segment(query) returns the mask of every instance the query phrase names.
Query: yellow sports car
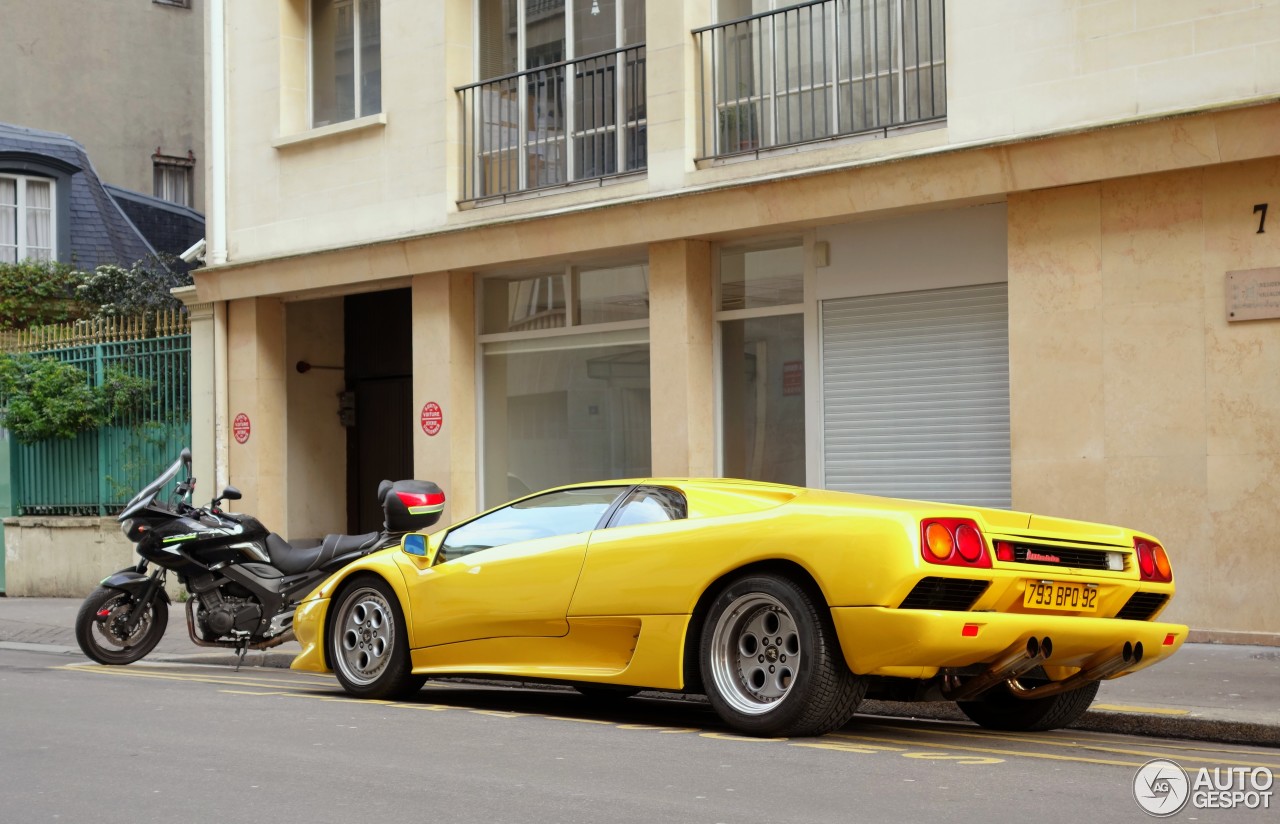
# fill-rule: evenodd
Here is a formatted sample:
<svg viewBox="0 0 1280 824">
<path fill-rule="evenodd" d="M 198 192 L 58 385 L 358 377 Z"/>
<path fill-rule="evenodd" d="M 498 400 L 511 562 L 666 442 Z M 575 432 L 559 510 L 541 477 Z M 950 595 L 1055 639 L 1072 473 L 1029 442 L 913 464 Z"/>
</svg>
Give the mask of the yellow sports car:
<svg viewBox="0 0 1280 824">
<path fill-rule="evenodd" d="M 643 689 L 702 692 L 726 723 L 744 733 L 766 736 L 818 735 L 844 725 L 865 696 L 895 700 L 952 701 L 983 727 L 1037 731 L 1069 725 L 1089 707 L 1101 680 L 1134 672 L 1174 653 L 1187 636 L 1186 626 L 1153 622 L 1175 592 L 1169 558 L 1156 538 L 1124 528 L 990 509 L 892 499 L 743 481 L 658 479 L 577 484 L 533 494 L 430 535 L 410 533 L 402 544 L 367 556 L 337 572 L 299 606 L 293 627 L 303 648 L 294 669 L 334 673 L 349 695 L 372 698 L 405 697 L 434 675 L 476 674 L 574 683 L 582 692 L 623 695 Z"/>
</svg>

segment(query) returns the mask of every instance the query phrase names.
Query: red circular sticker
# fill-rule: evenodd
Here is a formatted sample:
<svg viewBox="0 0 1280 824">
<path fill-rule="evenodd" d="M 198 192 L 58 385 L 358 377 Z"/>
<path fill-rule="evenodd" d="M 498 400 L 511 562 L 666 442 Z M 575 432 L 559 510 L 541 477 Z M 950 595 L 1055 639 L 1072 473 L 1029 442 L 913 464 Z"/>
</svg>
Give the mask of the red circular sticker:
<svg viewBox="0 0 1280 824">
<path fill-rule="evenodd" d="M 233 432 L 235 440 L 242 445 L 247 442 L 251 433 L 251 424 L 248 415 L 244 413 L 238 413 L 233 420 Z"/>
<path fill-rule="evenodd" d="M 421 414 L 421 425 L 425 434 L 429 436 L 435 436 L 441 431 L 443 420 L 442 410 L 438 403 L 434 402 L 429 402 L 424 405 Z"/>
</svg>

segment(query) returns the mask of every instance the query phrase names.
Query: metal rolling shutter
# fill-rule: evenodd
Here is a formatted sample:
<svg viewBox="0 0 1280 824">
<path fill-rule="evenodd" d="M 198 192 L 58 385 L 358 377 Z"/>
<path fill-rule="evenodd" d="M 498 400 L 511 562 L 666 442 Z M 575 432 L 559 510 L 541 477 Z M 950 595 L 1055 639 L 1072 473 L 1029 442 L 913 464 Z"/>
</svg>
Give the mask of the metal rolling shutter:
<svg viewBox="0 0 1280 824">
<path fill-rule="evenodd" d="M 1007 285 L 999 284 L 831 300 L 822 303 L 822 332 L 825 486 L 830 489 L 900 497 L 1008 508 L 1011 502 L 1008 364 Z"/>
</svg>

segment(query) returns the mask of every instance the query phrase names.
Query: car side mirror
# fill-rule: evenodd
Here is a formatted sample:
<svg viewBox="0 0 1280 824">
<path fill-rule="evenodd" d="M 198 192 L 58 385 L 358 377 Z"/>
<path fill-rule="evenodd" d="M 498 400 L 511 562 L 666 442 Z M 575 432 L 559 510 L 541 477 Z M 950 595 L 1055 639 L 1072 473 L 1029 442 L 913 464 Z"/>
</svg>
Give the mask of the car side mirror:
<svg viewBox="0 0 1280 824">
<path fill-rule="evenodd" d="M 438 534 L 433 536 L 415 532 L 406 534 L 402 540 L 402 550 L 407 554 L 424 560 L 424 566 L 431 566 L 436 563 L 442 536 Z"/>
</svg>

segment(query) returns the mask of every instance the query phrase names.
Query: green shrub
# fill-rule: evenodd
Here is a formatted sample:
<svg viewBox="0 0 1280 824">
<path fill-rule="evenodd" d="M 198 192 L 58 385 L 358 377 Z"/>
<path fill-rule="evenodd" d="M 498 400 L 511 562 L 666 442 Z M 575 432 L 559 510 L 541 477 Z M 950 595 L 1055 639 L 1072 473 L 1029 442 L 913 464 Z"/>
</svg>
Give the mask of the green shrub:
<svg viewBox="0 0 1280 824">
<path fill-rule="evenodd" d="M 84 276 L 71 265 L 54 261 L 46 262 L 27 260 L 17 263 L 0 263 L 0 329 L 23 329 L 29 326 L 51 324 L 74 320 L 84 315 L 84 310 L 76 296 L 76 291 Z"/>
<path fill-rule="evenodd" d="M 85 369 L 52 358 L 29 355 L 0 355 L 0 425 L 9 430 L 18 442 L 31 443 L 53 439 L 70 439 L 84 431 L 122 421 L 145 405 L 150 396 L 151 382 L 115 368 L 106 369 L 103 386 L 92 386 Z"/>
</svg>

